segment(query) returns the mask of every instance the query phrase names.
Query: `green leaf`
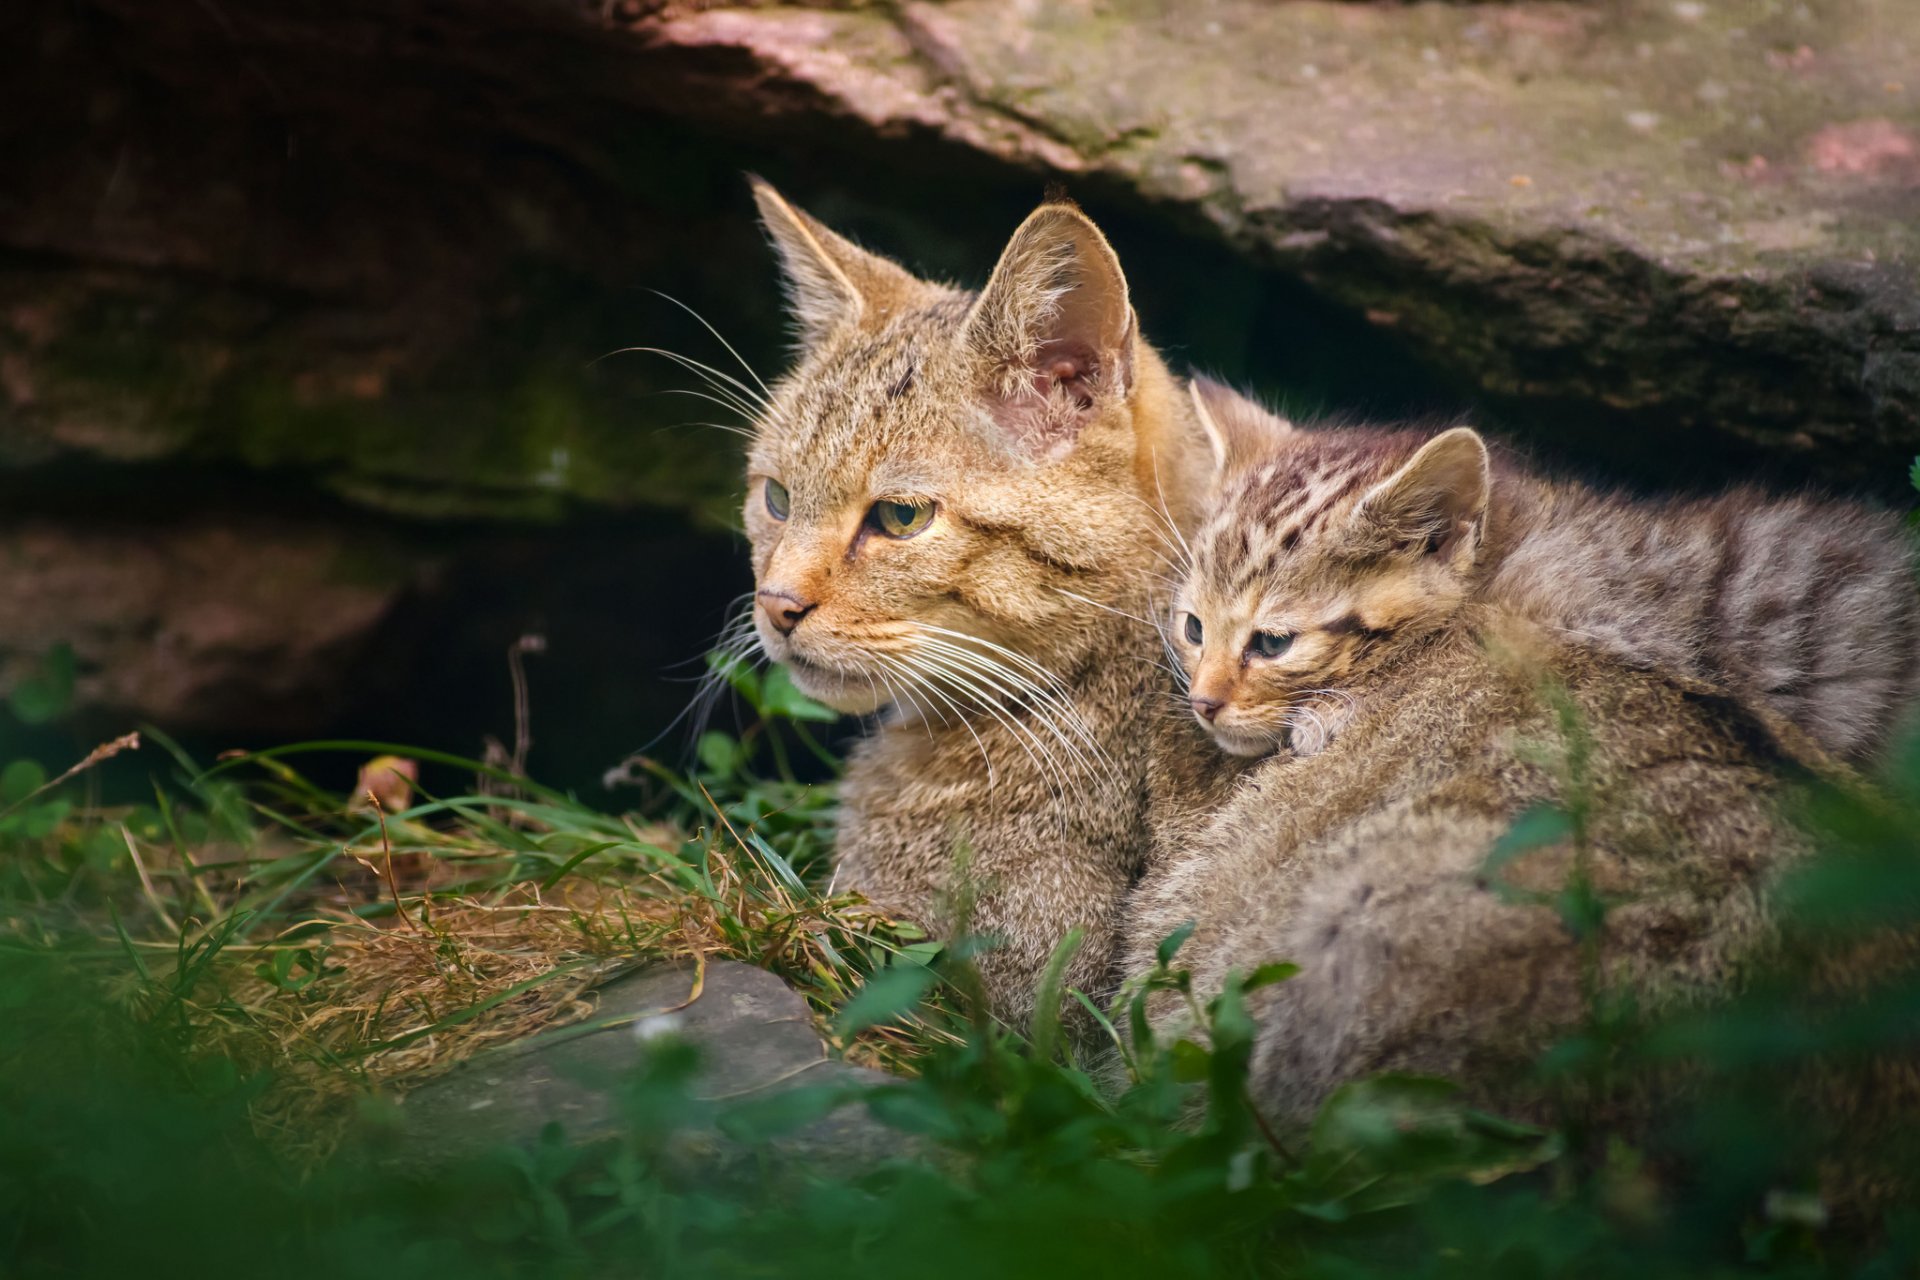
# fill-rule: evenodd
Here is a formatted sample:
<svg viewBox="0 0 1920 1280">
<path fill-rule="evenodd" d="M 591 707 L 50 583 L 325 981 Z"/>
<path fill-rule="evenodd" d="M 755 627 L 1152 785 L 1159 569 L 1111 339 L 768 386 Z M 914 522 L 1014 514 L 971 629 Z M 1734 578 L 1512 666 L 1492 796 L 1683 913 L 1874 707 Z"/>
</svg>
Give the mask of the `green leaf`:
<svg viewBox="0 0 1920 1280">
<path fill-rule="evenodd" d="M 1417 1201 L 1436 1182 L 1461 1179 L 1479 1183 L 1533 1168 L 1557 1156 L 1561 1149 L 1557 1134 L 1484 1115 L 1461 1104 L 1458 1086 L 1443 1080 L 1406 1075 L 1385 1075 L 1348 1084 L 1332 1094 L 1316 1118 L 1312 1132 L 1313 1162 L 1323 1173 L 1353 1180 L 1355 1188 L 1365 1188 L 1364 1207 L 1377 1209 Z"/>
<path fill-rule="evenodd" d="M 1409 1134 L 1447 1122 L 1453 1113 L 1460 1087 L 1446 1080 L 1406 1075 L 1384 1075 L 1347 1084 L 1330 1096 L 1314 1121 L 1312 1137 L 1316 1155 L 1340 1154 L 1369 1158 L 1397 1154 Z"/>
<path fill-rule="evenodd" d="M 1576 939 L 1588 937 L 1598 931 L 1604 923 L 1607 912 L 1605 901 L 1584 881 L 1577 881 L 1566 886 L 1555 898 L 1555 907 L 1564 928 Z"/>
<path fill-rule="evenodd" d="M 322 965 L 310 949 L 303 948 L 296 950 L 274 952 L 268 961 L 255 966 L 254 972 L 258 977 L 279 989 L 291 993 L 300 992 L 322 976 Z"/>
<path fill-rule="evenodd" d="M 776 850 L 755 831 L 749 830 L 744 833 L 744 839 L 789 890 L 803 896 L 807 894 L 807 888 L 785 857 Z"/>
<path fill-rule="evenodd" d="M 1229 1047 L 1251 1043 L 1255 1030 L 1254 1024 L 1247 1012 L 1242 997 L 1243 986 L 1234 982 L 1230 975 L 1227 986 L 1209 1004 L 1208 1009 L 1212 1039 L 1216 1053 Z"/>
<path fill-rule="evenodd" d="M 53 834 L 67 818 L 72 808 L 72 803 L 64 799 L 54 799 L 29 807 L 23 814 L 23 831 L 28 838 L 40 839 Z"/>
<path fill-rule="evenodd" d="M 775 666 L 767 672 L 762 683 L 762 712 L 783 717 L 790 719 L 826 723 L 839 720 L 839 713 L 811 699 L 795 686 L 786 666 Z"/>
<path fill-rule="evenodd" d="M 945 949 L 944 943 L 930 940 L 912 943 L 902 947 L 897 951 L 894 963 L 927 966 L 933 964 Z"/>
<path fill-rule="evenodd" d="M 8 704 L 14 715 L 25 724 L 38 725 L 57 719 L 70 708 L 74 692 L 76 665 L 72 648 L 60 643 L 43 656 L 33 674 L 17 682 L 8 695 Z"/>
<path fill-rule="evenodd" d="M 1174 1078 L 1183 1083 L 1191 1083 L 1205 1080 L 1208 1076 L 1211 1056 L 1205 1048 L 1190 1039 L 1181 1039 L 1170 1048 L 1169 1056 Z"/>
<path fill-rule="evenodd" d="M 1094 1021 L 1106 1034 L 1129 1069 L 1133 1070 L 1134 1062 L 1126 1043 L 1120 1035 L 1107 1014 L 1100 1009 L 1082 992 L 1077 989 L 1072 989 L 1069 994 L 1084 1008 Z"/>
<path fill-rule="evenodd" d="M 1250 993 L 1263 987 L 1275 984 L 1291 978 L 1301 972 L 1297 964 L 1276 962 L 1259 965 L 1240 983 L 1240 990 L 1244 993 Z"/>
<path fill-rule="evenodd" d="M 1147 1063 L 1152 1060 L 1154 1037 L 1151 1022 L 1147 1014 L 1147 992 L 1142 990 L 1135 993 L 1130 1002 L 1128 1010 L 1130 1031 L 1137 1062 Z"/>
<path fill-rule="evenodd" d="M 1909 474 L 1910 483 L 1917 489 L 1920 489 L 1920 457 L 1916 457 L 1910 469 Z"/>
<path fill-rule="evenodd" d="M 0 773 L 0 808 L 18 804 L 45 785 L 47 778 L 45 770 L 38 762 L 28 759 L 19 759 L 8 763 Z"/>
<path fill-rule="evenodd" d="M 1856 850 L 1837 850 L 1795 869 L 1783 882 L 1777 896 L 1788 918 L 1800 927 L 1827 932 L 1838 937 L 1859 936 L 1869 930 L 1889 926 L 1910 926 L 1920 915 L 1920 859 L 1914 858 L 1911 846 L 1894 834 L 1883 843 Z"/>
<path fill-rule="evenodd" d="M 1492 878 L 1511 861 L 1534 850 L 1559 844 L 1572 838 L 1573 828 L 1569 815 L 1555 807 L 1539 804 L 1520 815 L 1494 845 L 1482 863 L 1481 873 Z"/>
<path fill-rule="evenodd" d="M 1085 930 L 1077 925 L 1070 930 L 1053 950 L 1037 988 L 1031 1036 L 1035 1060 L 1043 1062 L 1052 1062 L 1058 1040 L 1066 969 L 1085 940 Z"/>
<path fill-rule="evenodd" d="M 941 1138 L 954 1137 L 957 1126 L 955 1109 L 929 1090 L 913 1085 L 895 1085 L 870 1090 L 865 1097 L 868 1112 L 874 1119 L 887 1126 L 904 1132 L 926 1134 Z"/>
<path fill-rule="evenodd" d="M 735 654 L 712 651 L 707 656 L 707 664 L 710 669 L 723 675 L 732 687 L 744 697 L 758 711 L 762 705 L 762 683 L 760 675 L 751 661 Z"/>
<path fill-rule="evenodd" d="M 787 1089 L 775 1094 L 738 1103 L 728 1108 L 717 1117 L 718 1126 L 730 1137 L 743 1142 L 760 1142 L 806 1127 L 824 1118 L 840 1106 L 858 1096 L 859 1091 L 837 1086 L 813 1086 Z"/>
<path fill-rule="evenodd" d="M 696 754 L 702 766 L 711 774 L 722 777 L 729 777 L 734 773 L 741 760 L 742 751 L 739 742 L 727 734 L 712 731 L 701 734 L 696 747 Z"/>
<path fill-rule="evenodd" d="M 80 844 L 81 859 L 89 869 L 99 872 L 108 872 L 117 868 L 128 859 L 128 850 L 120 830 L 116 827 L 100 826 L 89 831 Z"/>
<path fill-rule="evenodd" d="M 1177 928 L 1159 943 L 1156 954 L 1160 967 L 1165 968 L 1169 966 L 1180 948 L 1193 934 L 1197 926 L 1195 921 L 1189 920 Z"/>
<path fill-rule="evenodd" d="M 124 926 L 115 907 L 110 901 L 107 905 L 109 917 L 117 936 L 126 955 L 143 982 L 152 983 L 152 974 Z"/>
<path fill-rule="evenodd" d="M 919 965 L 892 966 L 872 976 L 853 999 L 845 1006 L 835 1024 L 836 1034 L 843 1038 L 906 1013 L 916 1007 L 937 981 L 935 971 Z"/>
</svg>

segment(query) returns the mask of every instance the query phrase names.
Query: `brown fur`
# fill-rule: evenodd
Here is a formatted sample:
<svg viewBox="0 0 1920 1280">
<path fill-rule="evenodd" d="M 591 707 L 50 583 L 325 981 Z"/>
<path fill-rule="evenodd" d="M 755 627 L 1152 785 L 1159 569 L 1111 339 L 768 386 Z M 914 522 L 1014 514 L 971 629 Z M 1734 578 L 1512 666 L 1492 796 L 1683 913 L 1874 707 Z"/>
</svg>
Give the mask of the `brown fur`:
<svg viewBox="0 0 1920 1280">
<path fill-rule="evenodd" d="M 1229 972 L 1284 958 L 1303 966 L 1299 977 L 1257 994 L 1256 1096 L 1276 1117 L 1302 1122 L 1338 1083 L 1381 1069 L 1448 1073 L 1470 1085 L 1480 1100 L 1525 1108 L 1530 1094 L 1514 1090 L 1514 1069 L 1578 1021 L 1583 1009 L 1579 950 L 1550 905 L 1506 901 L 1482 867 L 1497 839 L 1531 806 L 1569 801 L 1561 739 L 1541 682 L 1560 684 L 1594 739 L 1586 786 L 1595 798 L 1590 871 L 1604 894 L 1626 900 L 1609 915 L 1600 971 L 1608 988 L 1630 987 L 1651 1003 L 1681 1001 L 1722 990 L 1768 929 L 1762 895 L 1769 873 L 1800 844 L 1775 813 L 1776 768 L 1783 763 L 1770 738 L 1731 704 L 1709 700 L 1591 652 L 1521 637 L 1525 655 L 1505 639 L 1488 650 L 1485 621 L 1463 616 L 1385 665 L 1369 687 L 1365 711 L 1316 756 L 1277 755 L 1247 769 L 1203 832 L 1163 846 L 1133 900 L 1124 971 L 1144 972 L 1159 940 L 1189 919 L 1199 926 L 1181 956 L 1203 994 L 1217 992 Z M 1574 857 L 1564 840 L 1520 858 L 1497 877 L 1513 887 L 1549 894 L 1564 883 Z M 1183 1011 L 1169 1003 L 1159 1017 L 1179 1024 Z"/>
<path fill-rule="evenodd" d="M 1337 680 L 1387 632 L 1415 632 L 1466 598 L 1512 610 L 1563 637 L 1603 650 L 1631 665 L 1724 689 L 1760 714 L 1787 720 L 1837 758 L 1872 758 L 1911 717 L 1920 688 L 1920 588 L 1916 588 L 1913 540 L 1896 516 L 1852 502 L 1735 490 L 1712 498 L 1639 501 L 1533 475 L 1462 427 L 1428 440 L 1419 433 L 1345 429 L 1300 431 L 1223 387 L 1200 381 L 1196 397 L 1221 465 L 1220 493 L 1211 521 L 1194 540 L 1204 606 L 1238 634 L 1283 625 L 1298 634 L 1291 654 L 1273 663 L 1240 664 L 1234 645 L 1212 644 L 1196 693 L 1228 693 L 1214 726 L 1225 747 L 1258 755 L 1294 732 L 1309 749 L 1352 710 L 1327 698 L 1293 699 L 1289 672 L 1311 667 Z M 1374 557 L 1364 575 L 1350 572 L 1357 558 L 1414 535 L 1449 539 L 1453 556 Z M 1436 450 L 1404 480 L 1425 491 L 1397 497 L 1377 489 L 1421 450 Z M 1282 582 L 1294 613 L 1280 617 L 1262 593 Z M 1395 511 L 1410 527 L 1396 531 L 1365 513 Z"/>
<path fill-rule="evenodd" d="M 759 596 L 759 641 L 807 693 L 845 711 L 876 717 L 848 763 L 837 843 L 837 883 L 946 934 L 966 927 L 1001 941 L 979 964 L 996 1012 L 1023 1020 L 1049 953 L 1075 925 L 1089 933 L 1067 982 L 1090 988 L 1111 962 L 1120 899 L 1145 860 L 1146 724 L 1165 687 L 1146 591 L 1206 477 L 1206 446 L 1184 396 L 1138 331 L 1117 260 L 1093 224 L 1070 204 L 1045 204 L 1019 228 L 980 294 L 923 281 L 840 238 L 760 184 L 755 194 L 786 271 L 801 338 L 798 364 L 773 387 L 749 451 L 746 517 Z M 874 524 L 883 501 L 934 512 L 923 531 L 900 540 Z M 768 505 L 770 483 L 783 484 L 789 506 L 783 521 Z"/>
<path fill-rule="evenodd" d="M 1526 1107 L 1512 1071 L 1578 1020 L 1585 1006 L 1580 950 L 1547 902 L 1514 899 L 1516 889 L 1550 897 L 1579 863 L 1615 905 L 1597 961 L 1600 981 L 1655 1006 L 1724 991 L 1770 932 L 1763 894 L 1771 873 L 1803 843 L 1775 811 L 1779 774 L 1803 764 L 1838 770 L 1821 751 L 1705 683 L 1636 669 L 1605 649 L 1545 627 L 1487 587 L 1526 527 L 1476 435 L 1461 428 L 1429 439 L 1387 432 L 1271 433 L 1265 443 L 1220 436 L 1224 478 L 1172 616 L 1173 646 L 1215 718 L 1205 727 L 1238 758 L 1209 765 L 1195 753 L 1192 715 L 1165 722 L 1154 777 L 1154 863 L 1132 899 L 1122 972 L 1144 972 L 1159 941 L 1188 919 L 1198 926 L 1182 957 L 1205 997 L 1235 971 L 1282 958 L 1302 965 L 1300 976 L 1257 994 L 1256 1094 L 1279 1117 L 1303 1121 L 1334 1086 L 1358 1075 L 1395 1068 L 1455 1074 L 1488 1100 Z M 1527 809 L 1586 801 L 1594 814 L 1583 843 L 1560 839 L 1493 874 L 1485 863 L 1500 838 Z M 1590 739 L 1588 759 L 1576 770 L 1556 698 Z M 1263 633 L 1292 639 L 1262 655 L 1254 642 Z M 1168 1001 L 1155 1016 L 1177 1026 L 1184 1008 Z M 1181 619 L 1191 612 L 1200 630 L 1195 644 Z"/>
</svg>

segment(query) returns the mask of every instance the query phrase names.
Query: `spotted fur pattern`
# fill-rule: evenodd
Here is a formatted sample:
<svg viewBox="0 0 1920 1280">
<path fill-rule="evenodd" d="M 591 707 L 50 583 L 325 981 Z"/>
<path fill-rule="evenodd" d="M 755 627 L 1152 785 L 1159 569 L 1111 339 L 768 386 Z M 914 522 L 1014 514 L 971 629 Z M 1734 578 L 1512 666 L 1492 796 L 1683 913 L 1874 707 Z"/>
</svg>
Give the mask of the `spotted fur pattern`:
<svg viewBox="0 0 1920 1280">
<path fill-rule="evenodd" d="M 763 397 L 747 459 L 746 527 L 752 543 L 758 641 L 807 694 L 870 721 L 847 766 L 836 846 L 836 883 L 945 935 L 970 930 L 998 941 L 979 963 L 996 1012 L 1022 1020 L 1049 955 L 1076 926 L 1086 938 L 1066 981 L 1093 989 L 1111 962 L 1121 899 L 1145 860 L 1146 725 L 1167 684 L 1147 596 L 1207 478 L 1206 444 L 1184 396 L 1137 330 L 1117 260 L 1092 223 L 1070 204 L 1043 205 L 1015 234 L 986 287 L 979 294 L 921 280 L 844 240 L 761 185 L 755 193 L 784 267 L 801 340 L 797 364 Z M 923 527 L 905 537 L 887 533 L 886 512 L 931 513 Z"/>
</svg>

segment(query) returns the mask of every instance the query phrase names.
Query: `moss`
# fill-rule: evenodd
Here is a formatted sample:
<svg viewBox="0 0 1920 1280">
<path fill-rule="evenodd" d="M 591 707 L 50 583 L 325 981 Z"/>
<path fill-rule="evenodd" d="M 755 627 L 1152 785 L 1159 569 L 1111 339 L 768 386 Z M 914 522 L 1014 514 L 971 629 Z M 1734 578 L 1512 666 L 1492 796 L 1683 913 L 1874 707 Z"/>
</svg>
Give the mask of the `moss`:
<svg viewBox="0 0 1920 1280">
<path fill-rule="evenodd" d="M 658 506 L 707 515 L 726 504 L 737 481 L 736 452 L 721 433 L 680 424 L 702 415 L 695 400 L 661 397 L 663 370 L 628 361 L 610 370 L 590 365 L 607 302 L 575 281 L 524 305 L 521 319 L 482 326 L 448 356 L 430 362 L 404 349 L 326 344 L 316 338 L 339 318 L 316 313 L 275 314 L 243 299 L 124 284 L 62 307 L 60 333 L 31 359 L 42 394 L 37 433 L 43 447 L 130 460 L 163 458 L 310 474 L 319 486 L 377 509 L 425 519 L 556 520 L 577 504 L 613 507 Z M 17 465 L 40 455 L 24 449 Z"/>
</svg>

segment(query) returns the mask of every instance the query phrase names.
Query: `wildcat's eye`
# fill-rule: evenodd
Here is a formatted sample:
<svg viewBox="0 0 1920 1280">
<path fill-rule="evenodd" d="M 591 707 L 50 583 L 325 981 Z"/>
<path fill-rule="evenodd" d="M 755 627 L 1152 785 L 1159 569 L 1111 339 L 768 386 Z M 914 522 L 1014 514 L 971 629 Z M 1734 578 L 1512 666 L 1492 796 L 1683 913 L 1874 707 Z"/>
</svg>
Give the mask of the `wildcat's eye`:
<svg viewBox="0 0 1920 1280">
<path fill-rule="evenodd" d="M 892 538 L 901 539 L 910 538 L 927 528 L 935 515 L 935 504 L 931 502 L 913 502 L 884 500 L 875 503 L 871 513 L 871 519 L 881 532 Z"/>
<path fill-rule="evenodd" d="M 1293 634 L 1270 632 L 1255 632 L 1248 645 L 1248 652 L 1264 658 L 1275 658 L 1286 652 L 1293 642 L 1294 638 Z"/>
<path fill-rule="evenodd" d="M 776 480 L 769 478 L 764 481 L 764 499 L 768 512 L 777 520 L 787 520 L 790 510 L 790 496 L 785 486 Z"/>
<path fill-rule="evenodd" d="M 1186 640 L 1191 644 L 1198 645 L 1202 643 L 1203 633 L 1203 626 L 1198 616 L 1191 613 L 1186 616 L 1185 629 Z"/>
</svg>

